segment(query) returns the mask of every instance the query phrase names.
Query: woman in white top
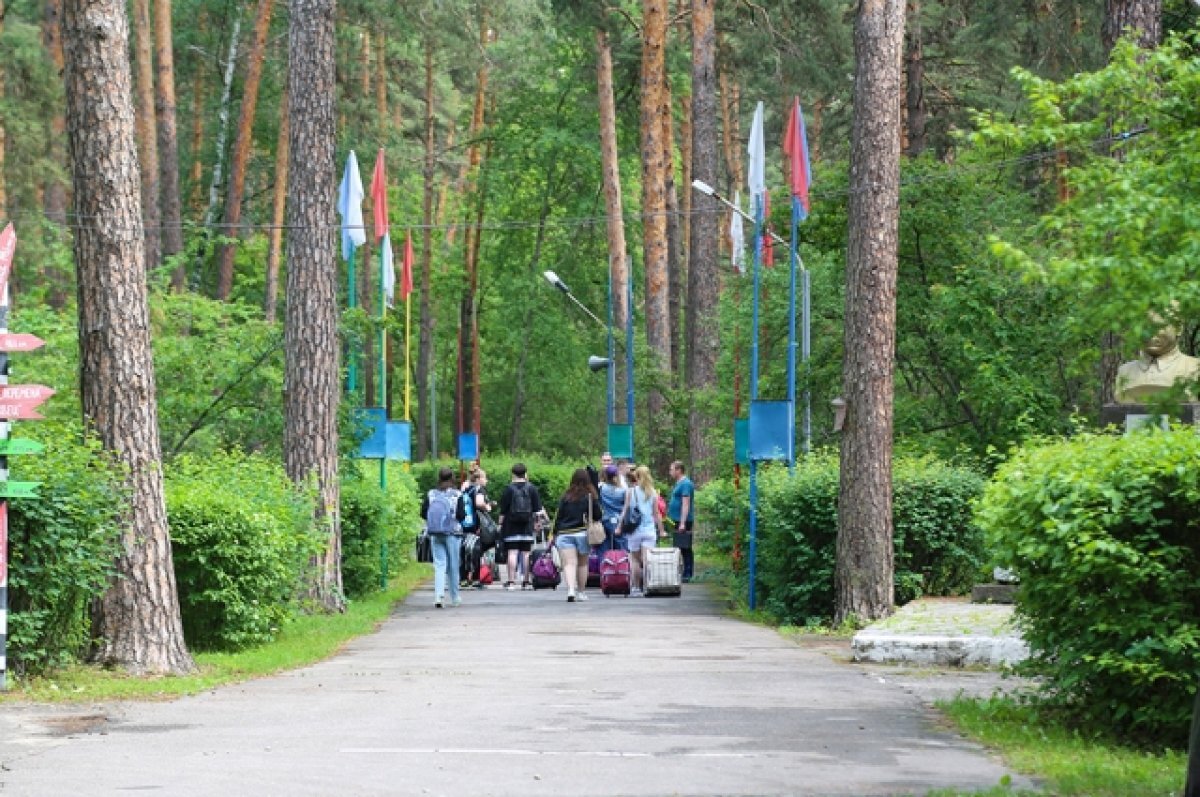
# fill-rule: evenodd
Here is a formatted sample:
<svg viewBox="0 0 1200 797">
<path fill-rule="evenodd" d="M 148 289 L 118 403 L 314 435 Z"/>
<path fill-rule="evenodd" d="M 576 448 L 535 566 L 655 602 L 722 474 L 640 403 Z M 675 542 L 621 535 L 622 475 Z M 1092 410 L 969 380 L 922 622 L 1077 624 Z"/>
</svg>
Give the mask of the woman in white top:
<svg viewBox="0 0 1200 797">
<path fill-rule="evenodd" d="M 630 474 L 633 479 L 627 492 L 627 501 L 621 517 L 622 523 L 631 506 L 636 506 L 641 514 L 641 522 L 637 529 L 628 535 L 628 546 L 632 568 L 631 596 L 639 596 L 643 594 L 643 577 L 644 569 L 649 557 L 648 551 L 656 546 L 657 537 L 665 536 L 662 517 L 658 505 L 658 498 L 653 479 L 648 467 L 642 466 Z"/>
</svg>

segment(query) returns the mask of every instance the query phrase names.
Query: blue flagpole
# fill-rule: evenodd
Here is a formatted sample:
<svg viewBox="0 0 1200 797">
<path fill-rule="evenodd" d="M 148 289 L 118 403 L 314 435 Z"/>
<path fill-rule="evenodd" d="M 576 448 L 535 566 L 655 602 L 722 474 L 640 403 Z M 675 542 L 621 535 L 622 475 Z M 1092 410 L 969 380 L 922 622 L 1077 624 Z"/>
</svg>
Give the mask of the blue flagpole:
<svg viewBox="0 0 1200 797">
<path fill-rule="evenodd" d="M 753 414 L 753 402 L 758 399 L 759 363 L 759 303 L 761 274 L 763 214 L 764 210 L 761 196 L 753 197 L 755 222 L 753 269 L 751 364 L 751 382 L 750 386 L 751 412 Z M 749 531 L 748 572 L 749 583 L 748 590 L 748 608 L 753 611 L 756 607 L 756 566 L 757 544 L 757 464 L 752 452 L 749 464 L 749 490 L 750 508 Z"/>
<path fill-rule="evenodd" d="M 811 350 L 811 293 L 810 274 L 805 267 L 802 271 L 802 362 L 804 370 L 805 386 L 804 399 L 803 434 L 804 445 L 803 450 L 806 455 L 811 453 L 812 439 L 811 396 L 809 365 Z"/>
<path fill-rule="evenodd" d="M 610 427 L 615 423 L 615 398 L 616 376 L 614 326 L 614 306 L 612 286 L 612 263 L 610 258 L 608 278 L 607 303 L 608 318 L 607 341 L 607 356 L 609 360 L 609 365 L 607 371 L 606 408 L 607 412 L 607 422 Z M 606 448 L 609 446 L 606 429 Z"/>
<path fill-rule="evenodd" d="M 792 196 L 790 257 L 789 310 L 788 355 L 787 370 L 788 390 L 788 401 L 794 418 L 796 407 L 796 309 L 798 250 L 797 244 L 800 206 L 799 198 Z M 789 444 L 789 473 L 794 475 L 795 461 L 795 442 L 793 434 Z"/>
<path fill-rule="evenodd" d="M 348 265 L 348 308 L 353 310 L 357 305 L 355 254 L 355 248 L 351 247 L 350 255 L 347 261 Z M 357 353 L 354 348 L 354 344 L 350 343 L 347 347 L 348 362 L 347 392 L 353 398 L 357 388 Z"/>
<path fill-rule="evenodd" d="M 635 421 L 635 390 L 634 367 L 634 302 L 632 257 L 628 257 L 627 262 L 627 308 L 626 341 L 627 393 L 627 423 L 633 428 Z"/>
</svg>

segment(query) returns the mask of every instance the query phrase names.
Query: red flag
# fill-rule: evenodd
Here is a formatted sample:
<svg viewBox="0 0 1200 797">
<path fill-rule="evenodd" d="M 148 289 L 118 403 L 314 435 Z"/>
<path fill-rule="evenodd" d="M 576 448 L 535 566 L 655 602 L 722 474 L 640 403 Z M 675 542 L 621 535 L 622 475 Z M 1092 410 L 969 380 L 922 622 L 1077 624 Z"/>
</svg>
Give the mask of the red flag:
<svg viewBox="0 0 1200 797">
<path fill-rule="evenodd" d="M 401 298 L 406 300 L 413 290 L 413 266 L 414 256 L 411 236 L 411 232 L 407 230 L 402 264 L 402 269 L 400 290 Z"/>
<path fill-rule="evenodd" d="M 12 262 L 15 250 L 16 240 L 15 230 L 11 221 L 0 234 L 0 292 L 2 292 L 8 281 L 11 272 Z"/>
<path fill-rule="evenodd" d="M 374 229 L 377 241 L 387 233 L 389 228 L 387 201 L 387 191 L 384 158 L 384 151 L 381 147 L 378 152 L 373 174 L 370 190 L 373 206 Z"/>
<path fill-rule="evenodd" d="M 810 211 L 809 189 L 811 184 L 811 172 L 804 120 L 798 98 L 795 98 L 788 121 L 783 144 L 784 153 L 788 156 L 790 164 L 790 180 L 792 195 L 800 201 L 801 209 L 800 221 L 804 220 Z"/>
</svg>

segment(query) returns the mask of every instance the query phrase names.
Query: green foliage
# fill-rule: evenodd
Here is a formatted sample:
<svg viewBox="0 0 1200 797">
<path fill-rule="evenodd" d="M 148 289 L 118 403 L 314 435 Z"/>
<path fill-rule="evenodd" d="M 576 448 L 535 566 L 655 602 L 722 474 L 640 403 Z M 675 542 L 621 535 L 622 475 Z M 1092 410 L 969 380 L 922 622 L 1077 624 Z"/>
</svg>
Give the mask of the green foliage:
<svg viewBox="0 0 1200 797">
<path fill-rule="evenodd" d="M 839 468 L 836 451 L 822 450 L 799 461 L 791 477 L 783 467 L 764 467 L 759 476 L 758 555 L 758 580 L 764 608 L 779 622 L 804 626 L 830 617 L 834 602 L 833 585 L 836 551 Z M 895 556 L 895 586 L 897 603 L 904 603 L 924 595 L 959 594 L 971 586 L 983 560 L 982 535 L 971 519 L 971 503 L 981 492 L 984 481 L 974 470 L 945 463 L 930 457 L 898 457 L 893 467 L 893 513 Z M 745 479 L 736 496 L 728 481 L 716 480 L 701 489 L 696 502 L 707 531 L 706 540 L 721 552 L 740 550 L 737 568 L 745 575 L 747 490 Z"/>
<path fill-rule="evenodd" d="M 386 492 L 379 487 L 378 462 L 342 460 L 341 503 L 342 567 L 343 588 L 348 598 L 355 598 L 379 590 L 383 574 L 383 551 L 386 547 L 388 582 L 413 556 L 413 542 L 421 525 L 416 483 L 411 475 L 403 473 L 394 464 L 388 468 Z"/>
<path fill-rule="evenodd" d="M 523 462 L 528 470 L 528 480 L 536 486 L 548 512 L 553 516 L 559 500 L 566 491 L 575 468 L 586 467 L 587 462 L 582 460 L 575 464 L 558 462 L 534 455 L 506 457 L 488 455 L 482 458 L 481 464 L 489 479 L 488 492 L 493 501 L 497 502 L 505 487 L 511 481 L 511 466 L 516 462 Z M 436 486 L 437 472 L 441 467 L 449 467 L 456 473 L 456 486 L 459 486 L 460 464 L 455 461 L 414 464 L 412 474 L 417 484 L 417 495 L 419 499 Z M 592 464 L 598 466 L 598 460 Z M 461 473 L 465 479 L 465 470 Z"/>
<path fill-rule="evenodd" d="M 166 474 L 165 484 L 176 577 L 185 633 L 189 646 L 198 649 L 235 649 L 271 639 L 291 613 L 302 573 L 310 557 L 321 550 L 322 540 L 312 527 L 311 498 L 296 491 L 277 464 L 262 457 L 234 451 L 205 457 L 181 456 Z"/>
<path fill-rule="evenodd" d="M 1001 563 L 1015 567 L 1022 577 L 1017 606 L 1023 632 L 1032 649 L 1031 669 L 1046 676 L 1045 698 L 1052 703 L 1069 707 L 1081 721 L 1144 742 L 1178 745 L 1186 738 L 1200 661 L 1200 476 L 1200 439 L 1191 428 L 1168 432 L 1154 431 L 1122 437 L 1090 435 L 1018 449 L 996 473 L 978 506 L 978 519 Z"/>
<path fill-rule="evenodd" d="M 1086 332 L 1117 331 L 1134 341 L 1150 337 L 1156 324 L 1148 318 L 1150 310 L 1171 319 L 1193 319 L 1200 313 L 1200 288 L 1192 277 L 1200 250 L 1200 152 L 1200 70 L 1196 33 L 1174 37 L 1153 52 L 1141 53 L 1128 41 L 1118 45 L 1107 68 L 1054 83 L 1014 69 L 1027 98 L 1028 120 L 1018 123 L 992 115 L 981 117 L 976 142 L 994 154 L 1060 149 L 1070 158 L 1064 177 L 1071 196 L 1042 217 L 1034 240 L 1026 242 L 1012 236 L 993 236 L 992 249 L 1031 280 L 1063 289 L 1074 298 L 1073 322 Z"/>
<path fill-rule="evenodd" d="M 113 571 L 113 564 L 119 550 L 119 513 L 127 498 L 122 488 L 119 469 L 110 463 L 95 441 L 83 440 L 79 425 L 48 421 L 21 429 L 46 443 L 44 453 L 9 459 L 13 479 L 42 482 L 39 498 L 9 502 L 9 595 L 11 611 L 8 632 L 10 666 L 18 673 L 36 673 L 63 666 L 84 653 L 90 640 L 89 604 L 103 589 Z"/>
</svg>

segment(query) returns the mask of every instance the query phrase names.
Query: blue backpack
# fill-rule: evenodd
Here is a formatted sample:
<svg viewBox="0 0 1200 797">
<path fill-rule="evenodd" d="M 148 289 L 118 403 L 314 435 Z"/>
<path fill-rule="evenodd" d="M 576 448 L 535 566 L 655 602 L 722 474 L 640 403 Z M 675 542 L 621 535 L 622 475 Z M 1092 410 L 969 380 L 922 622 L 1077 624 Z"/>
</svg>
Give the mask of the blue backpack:
<svg viewBox="0 0 1200 797">
<path fill-rule="evenodd" d="M 461 528 L 455 516 L 456 506 L 458 496 L 456 491 L 446 491 L 432 490 L 428 493 L 429 505 L 427 515 L 427 531 L 432 534 L 461 534 Z"/>
<path fill-rule="evenodd" d="M 458 506 L 456 517 L 460 522 L 463 530 L 471 530 L 476 528 L 478 521 L 477 522 L 475 503 L 476 490 L 472 487 L 462 493 L 458 500 Z"/>
</svg>

